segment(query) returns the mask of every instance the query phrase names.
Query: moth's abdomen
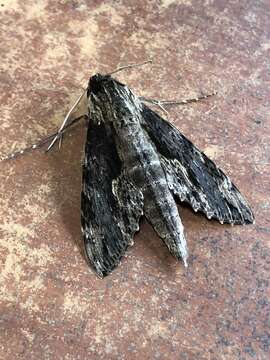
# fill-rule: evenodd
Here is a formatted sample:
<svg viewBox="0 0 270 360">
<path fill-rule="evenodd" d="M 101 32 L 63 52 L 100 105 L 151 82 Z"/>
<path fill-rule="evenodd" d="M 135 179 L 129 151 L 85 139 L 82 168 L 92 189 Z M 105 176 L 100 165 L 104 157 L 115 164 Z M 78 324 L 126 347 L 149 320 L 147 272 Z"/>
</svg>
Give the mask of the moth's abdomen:
<svg viewBox="0 0 270 360">
<path fill-rule="evenodd" d="M 188 256 L 187 245 L 185 240 L 183 227 L 175 201 L 169 189 L 164 175 L 148 186 L 144 188 L 143 194 L 144 196 L 144 212 L 147 219 L 152 225 L 157 233 L 163 240 L 173 255 L 178 259 L 182 258 L 185 264 Z"/>
<path fill-rule="evenodd" d="M 144 214 L 155 230 L 165 243 L 173 255 L 178 259 L 182 258 L 186 265 L 187 253 L 187 248 L 186 241 L 184 237 L 183 227 L 175 201 L 169 189 L 164 171 L 161 163 L 160 158 L 155 146 L 150 139 L 148 135 L 141 127 L 139 123 L 135 129 L 132 125 L 133 134 L 130 127 L 120 128 L 117 139 L 119 155 L 122 160 L 125 172 L 132 182 L 141 190 L 144 200 Z"/>
</svg>

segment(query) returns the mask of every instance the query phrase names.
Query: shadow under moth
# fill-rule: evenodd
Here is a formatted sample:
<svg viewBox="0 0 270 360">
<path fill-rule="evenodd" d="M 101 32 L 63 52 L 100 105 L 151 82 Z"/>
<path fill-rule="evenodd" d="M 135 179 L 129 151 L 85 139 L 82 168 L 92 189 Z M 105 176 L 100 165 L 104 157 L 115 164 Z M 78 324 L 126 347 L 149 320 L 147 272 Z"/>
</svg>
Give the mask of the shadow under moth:
<svg viewBox="0 0 270 360">
<path fill-rule="evenodd" d="M 143 214 L 159 236 L 164 242 L 173 256 L 182 261 L 187 266 L 188 253 L 184 230 L 175 200 L 176 198 L 190 205 L 195 212 L 199 211 L 206 215 L 208 219 L 218 219 L 220 223 L 239 224 L 247 224 L 255 221 L 252 212 L 247 202 L 233 183 L 206 155 L 197 148 L 175 127 L 144 104 L 148 99 L 138 97 L 125 85 L 113 78 L 111 75 L 97 74 L 91 77 L 87 88 L 88 112 L 87 117 L 88 127 L 82 171 L 81 214 L 81 225 L 85 251 L 89 264 L 101 278 L 107 275 L 119 264 L 121 258 L 132 243 L 134 235 L 139 229 L 139 220 Z M 59 131 L 38 144 L 30 147 L 34 148 L 53 138 L 50 148 L 53 144 L 71 124 L 64 123 Z"/>
</svg>

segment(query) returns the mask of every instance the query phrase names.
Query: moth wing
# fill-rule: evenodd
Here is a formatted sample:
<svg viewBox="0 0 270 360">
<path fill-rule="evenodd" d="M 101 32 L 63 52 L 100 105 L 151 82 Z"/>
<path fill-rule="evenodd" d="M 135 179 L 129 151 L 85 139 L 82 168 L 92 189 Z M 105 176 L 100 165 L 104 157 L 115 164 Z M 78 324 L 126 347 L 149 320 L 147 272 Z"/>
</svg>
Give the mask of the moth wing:
<svg viewBox="0 0 270 360">
<path fill-rule="evenodd" d="M 218 220 L 222 223 L 241 224 L 253 223 L 254 219 L 253 214 L 247 202 L 236 187 L 226 175 L 202 152 L 197 148 L 171 124 L 162 118 L 144 104 L 142 113 L 145 123 L 144 125 L 151 139 L 156 146 L 161 156 L 163 167 L 165 170 L 168 184 L 172 192 L 183 201 L 189 203 L 194 211 L 201 211 L 209 218 L 214 218 Z"/>
<path fill-rule="evenodd" d="M 110 273 L 119 263 L 128 246 L 132 243 L 134 234 L 139 228 L 139 219 L 143 211 L 143 198 L 142 194 L 128 179 L 122 171 L 121 162 L 118 156 L 113 136 L 102 122 L 99 126 L 90 120 L 85 149 L 85 157 L 83 167 L 83 184 L 81 198 L 81 223 L 86 255 L 92 267 L 101 278 Z"/>
</svg>

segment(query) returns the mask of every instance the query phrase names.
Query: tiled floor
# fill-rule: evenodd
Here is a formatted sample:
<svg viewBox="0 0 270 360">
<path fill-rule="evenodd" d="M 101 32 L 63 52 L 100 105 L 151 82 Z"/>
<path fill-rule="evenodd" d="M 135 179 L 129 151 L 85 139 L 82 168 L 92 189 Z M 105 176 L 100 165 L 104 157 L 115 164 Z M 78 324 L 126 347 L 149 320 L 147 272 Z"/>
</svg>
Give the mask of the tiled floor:
<svg viewBox="0 0 270 360">
<path fill-rule="evenodd" d="M 256 217 L 256 225 L 230 227 L 209 221 L 185 207 L 179 207 L 186 231 L 190 252 L 189 266 L 187 270 L 172 257 L 148 224 L 144 220 L 134 246 L 129 250 L 120 267 L 104 280 L 99 280 L 89 269 L 81 252 L 80 214 L 81 161 L 85 131 L 83 124 L 67 136 L 60 152 L 56 149 L 48 155 L 39 150 L 12 161 L 0 163 L 0 249 L 1 259 L 0 288 L 0 359 L 150 359 L 209 360 L 270 359 L 269 316 L 269 249 L 270 227 L 269 220 L 270 198 L 269 58 L 270 54 L 269 23 L 270 1 L 198 1 L 194 0 L 132 1 L 96 1 L 2 0 L 0 8 L 0 97 L 1 101 L 0 124 L 1 131 L 0 154 L 4 155 L 35 141 L 57 127 L 91 75 L 98 71 L 107 72 L 123 64 L 154 58 L 154 65 L 121 72 L 117 76 L 138 94 L 156 98 L 179 99 L 217 90 L 219 95 L 202 103 L 170 109 L 167 117 L 225 170 L 249 200 Z"/>
</svg>

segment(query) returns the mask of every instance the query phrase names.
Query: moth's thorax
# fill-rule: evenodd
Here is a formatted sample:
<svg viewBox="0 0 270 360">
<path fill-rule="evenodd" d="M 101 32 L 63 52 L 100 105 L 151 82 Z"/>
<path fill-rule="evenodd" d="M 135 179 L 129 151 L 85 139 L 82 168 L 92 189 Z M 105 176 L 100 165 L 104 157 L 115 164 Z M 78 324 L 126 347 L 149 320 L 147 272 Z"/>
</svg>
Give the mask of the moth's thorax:
<svg viewBox="0 0 270 360">
<path fill-rule="evenodd" d="M 138 123 L 142 107 L 141 103 L 137 96 L 126 86 L 114 79 L 109 75 L 97 74 L 90 78 L 87 92 L 88 100 L 88 108 L 89 114 L 94 121 L 98 123 L 104 122 L 105 123 L 113 123 L 115 127 L 124 127 L 128 125 Z"/>
</svg>

